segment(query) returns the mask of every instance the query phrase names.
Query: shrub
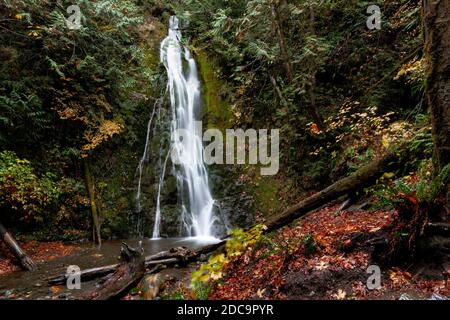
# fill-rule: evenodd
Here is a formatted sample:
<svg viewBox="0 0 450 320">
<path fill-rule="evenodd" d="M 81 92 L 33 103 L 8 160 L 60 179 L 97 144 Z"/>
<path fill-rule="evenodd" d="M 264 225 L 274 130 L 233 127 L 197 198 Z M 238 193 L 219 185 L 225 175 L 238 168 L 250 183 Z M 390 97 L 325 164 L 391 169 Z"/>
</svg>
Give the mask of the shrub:
<svg viewBox="0 0 450 320">
<path fill-rule="evenodd" d="M 0 206 L 8 208 L 19 214 L 21 220 L 33 220 L 36 222 L 42 222 L 45 208 L 51 204 L 59 197 L 60 193 L 56 183 L 56 176 L 51 173 L 46 173 L 40 177 L 35 174 L 31 163 L 27 160 L 19 159 L 15 153 L 10 151 L 4 151 L 0 153 Z"/>
<path fill-rule="evenodd" d="M 209 258 L 208 263 L 204 264 L 197 270 L 192 273 L 191 278 L 191 286 L 197 299 L 203 300 L 208 298 L 209 293 L 213 287 L 213 281 L 217 281 L 223 278 L 225 268 L 232 260 L 236 259 L 244 253 L 247 249 L 249 247 L 253 245 L 260 239 L 265 226 L 258 225 L 246 232 L 241 229 L 236 229 L 231 231 L 231 239 L 226 242 L 226 253 L 217 254 Z"/>
</svg>

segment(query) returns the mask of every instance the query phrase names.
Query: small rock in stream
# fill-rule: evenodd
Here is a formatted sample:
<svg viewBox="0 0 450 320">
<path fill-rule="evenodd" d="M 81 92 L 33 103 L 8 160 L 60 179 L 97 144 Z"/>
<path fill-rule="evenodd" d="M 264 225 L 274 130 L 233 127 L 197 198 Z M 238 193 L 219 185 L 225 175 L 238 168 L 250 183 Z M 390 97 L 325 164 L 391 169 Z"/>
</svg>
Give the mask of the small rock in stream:
<svg viewBox="0 0 450 320">
<path fill-rule="evenodd" d="M 429 300 L 450 300 L 450 297 L 446 297 L 439 294 L 434 293 Z"/>
<path fill-rule="evenodd" d="M 140 285 L 140 288 L 143 294 L 143 299 L 146 300 L 154 300 L 158 296 L 160 288 L 164 281 L 163 280 L 159 274 L 144 277 Z"/>
</svg>

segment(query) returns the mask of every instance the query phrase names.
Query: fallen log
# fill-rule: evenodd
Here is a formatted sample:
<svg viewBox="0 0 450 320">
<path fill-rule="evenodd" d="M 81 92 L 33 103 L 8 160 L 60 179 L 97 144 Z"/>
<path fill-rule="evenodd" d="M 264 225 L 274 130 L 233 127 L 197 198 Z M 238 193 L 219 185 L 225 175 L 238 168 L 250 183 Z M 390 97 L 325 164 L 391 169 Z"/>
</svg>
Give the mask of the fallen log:
<svg viewBox="0 0 450 320">
<path fill-rule="evenodd" d="M 92 268 L 81 271 L 80 278 L 81 282 L 84 282 L 92 280 L 96 278 L 103 277 L 116 271 L 119 266 L 119 264 L 110 265 L 101 267 Z M 69 274 L 63 274 L 47 279 L 48 285 L 62 285 L 66 284 L 69 276 Z"/>
<path fill-rule="evenodd" d="M 163 265 L 168 266 L 178 264 L 185 264 L 194 260 L 198 257 L 204 254 L 207 254 L 216 250 L 225 244 L 225 240 L 219 243 L 206 246 L 196 251 L 192 251 L 184 247 L 173 248 L 168 251 L 163 251 L 156 254 L 145 257 L 144 262 L 146 270 L 152 267 Z M 80 274 L 81 280 L 83 282 L 106 276 L 116 271 L 121 264 L 113 264 L 106 266 L 93 268 L 82 270 Z M 48 285 L 64 285 L 67 281 L 69 274 L 63 274 L 47 279 Z"/>
<path fill-rule="evenodd" d="M 353 194 L 358 190 L 373 183 L 387 170 L 389 170 L 394 163 L 398 164 L 399 153 L 393 153 L 388 154 L 382 158 L 374 161 L 360 169 L 351 175 L 336 182 L 327 188 L 319 192 L 288 209 L 280 215 L 265 223 L 267 228 L 265 232 L 271 232 L 288 224 L 306 214 L 337 199 L 342 196 L 349 194 Z M 223 247 L 227 239 L 226 237 L 224 240 L 216 244 L 206 246 L 196 251 L 191 251 L 185 248 L 174 248 L 168 251 L 164 251 L 145 258 L 145 264 L 146 268 L 157 265 L 180 264 L 192 262 L 200 256 L 217 250 Z M 82 271 L 81 276 L 82 281 L 86 281 L 107 275 L 116 271 L 119 265 L 116 264 L 103 267 L 95 268 Z M 65 283 L 67 279 L 67 275 L 62 275 L 48 279 L 48 283 L 52 285 Z"/>
<path fill-rule="evenodd" d="M 106 276 L 116 271 L 120 265 L 119 262 L 118 264 L 114 264 L 82 270 L 80 274 L 80 278 L 81 282 L 86 282 L 98 278 Z M 174 264 L 180 261 L 178 258 L 169 258 L 157 260 L 152 259 L 152 257 L 151 256 L 144 258 L 144 263 L 146 268 L 157 265 L 162 264 Z M 62 285 L 66 283 L 68 278 L 70 275 L 66 273 L 53 277 L 47 279 L 48 285 Z M 166 252 L 161 252 L 159 255 L 164 258 L 163 254 Z"/>
<path fill-rule="evenodd" d="M 386 155 L 382 158 L 374 161 L 363 167 L 351 175 L 336 182 L 330 186 L 288 209 L 280 215 L 266 222 L 266 228 L 265 232 L 271 232 L 288 224 L 310 212 L 327 204 L 345 195 L 352 194 L 373 183 L 385 172 L 391 169 L 394 165 L 398 165 L 400 153 L 393 152 Z M 208 254 L 221 248 L 225 245 L 227 238 L 218 243 L 206 246 L 196 251 L 192 251 L 183 247 L 161 252 L 145 258 L 144 263 L 145 268 L 155 266 L 181 264 L 186 264 L 195 260 L 202 255 Z M 117 271 L 121 264 L 115 264 L 103 267 L 88 269 L 81 272 L 81 277 L 82 281 L 87 281 L 113 273 Z M 48 279 L 48 283 L 52 285 L 65 283 L 67 279 L 67 275 L 62 275 Z"/>
<path fill-rule="evenodd" d="M 133 285 L 138 283 L 145 273 L 145 260 L 142 247 L 138 249 L 131 248 L 124 242 L 121 249 L 121 261 L 113 273 L 107 276 L 104 282 L 100 286 L 80 296 L 79 299 L 84 300 L 105 300 L 119 298 L 128 292 L 128 291 Z"/>
<path fill-rule="evenodd" d="M 273 231 L 287 225 L 305 214 L 342 196 L 353 193 L 364 188 L 365 187 L 372 184 L 394 165 L 399 163 L 399 153 L 393 152 L 386 155 L 382 158 L 374 161 L 363 167 L 351 175 L 336 182 L 330 186 L 284 211 L 281 215 L 275 217 L 265 223 L 267 228 L 266 232 Z"/>
<path fill-rule="evenodd" d="M 14 238 L 6 229 L 2 224 L 0 221 L 0 237 L 6 244 L 11 251 L 18 260 L 22 268 L 28 271 L 32 271 L 35 269 L 35 265 L 31 258 L 23 251 L 17 242 Z"/>
</svg>

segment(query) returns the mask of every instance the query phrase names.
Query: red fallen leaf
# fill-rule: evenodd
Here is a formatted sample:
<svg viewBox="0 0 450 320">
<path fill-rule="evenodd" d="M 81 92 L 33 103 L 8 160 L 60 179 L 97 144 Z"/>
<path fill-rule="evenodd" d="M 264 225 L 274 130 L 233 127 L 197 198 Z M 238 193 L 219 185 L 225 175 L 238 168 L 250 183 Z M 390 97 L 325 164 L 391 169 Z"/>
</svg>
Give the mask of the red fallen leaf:
<svg viewBox="0 0 450 320">
<path fill-rule="evenodd" d="M 349 239 L 345 241 L 344 240 L 343 247 L 345 249 L 350 249 L 352 245 L 352 241 Z"/>
<path fill-rule="evenodd" d="M 52 285 L 51 290 L 54 295 L 58 294 L 61 290 L 62 289 L 58 286 L 53 286 Z"/>
<path fill-rule="evenodd" d="M 418 205 L 418 200 L 415 196 L 411 195 L 407 195 L 404 193 L 399 193 L 399 197 L 406 200 L 415 205 Z"/>
<path fill-rule="evenodd" d="M 344 242 L 350 230 L 355 231 L 367 232 L 375 228 L 382 228 L 390 224 L 393 212 L 380 211 L 368 212 L 363 210 L 356 212 L 345 212 L 339 216 L 333 215 L 339 205 L 324 208 L 301 220 L 296 226 L 283 228 L 276 233 L 272 240 L 281 251 L 273 251 L 274 247 L 269 245 L 262 245 L 254 255 L 248 251 L 229 265 L 226 271 L 228 276 L 220 286 L 216 286 L 212 292 L 211 299 L 250 299 L 255 297 L 255 292 L 260 289 L 266 289 L 268 299 L 285 299 L 284 294 L 280 292 L 281 287 L 285 280 L 284 276 L 286 272 L 293 270 L 308 269 L 313 270 L 317 264 L 323 261 L 331 266 L 346 269 L 363 269 L 367 267 L 369 260 L 369 255 L 365 252 L 353 252 L 343 255 L 339 254 L 336 248 Z M 305 236 L 312 235 L 320 250 L 316 255 L 305 257 L 303 248 Z M 363 298 L 366 293 L 363 289 L 356 286 L 355 291 L 360 294 L 357 296 Z M 287 260 L 285 254 L 289 254 L 289 258 Z M 288 247 L 290 251 L 283 251 Z"/>
</svg>

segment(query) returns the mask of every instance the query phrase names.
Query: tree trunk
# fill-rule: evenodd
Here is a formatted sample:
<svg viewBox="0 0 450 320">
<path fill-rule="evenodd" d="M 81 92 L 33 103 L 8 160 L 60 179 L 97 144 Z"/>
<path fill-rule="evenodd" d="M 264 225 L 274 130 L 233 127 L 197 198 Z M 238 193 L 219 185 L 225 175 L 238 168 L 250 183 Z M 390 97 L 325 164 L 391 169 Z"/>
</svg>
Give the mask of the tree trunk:
<svg viewBox="0 0 450 320">
<path fill-rule="evenodd" d="M 14 238 L 5 228 L 0 221 L 0 237 L 6 244 L 12 252 L 14 255 L 19 261 L 21 265 L 25 270 L 32 271 L 35 269 L 35 264 L 21 248 Z"/>
<path fill-rule="evenodd" d="M 387 170 L 391 168 L 394 163 L 398 163 L 399 156 L 397 152 L 392 152 L 380 159 L 372 162 L 351 175 L 336 182 L 327 188 L 319 192 L 288 209 L 280 215 L 270 220 L 265 224 L 267 227 L 267 232 L 273 231 L 290 223 L 301 216 L 346 194 L 350 194 L 367 186 L 375 182 Z"/>
<path fill-rule="evenodd" d="M 293 82 L 293 74 L 292 67 L 288 51 L 286 46 L 284 33 L 282 27 L 279 15 L 278 8 L 279 4 L 272 0 L 271 7 L 272 21 L 276 33 L 279 45 L 282 58 L 283 59 L 286 71 L 289 82 Z"/>
<path fill-rule="evenodd" d="M 446 0 L 423 0 L 424 33 L 425 39 L 425 54 L 427 62 L 427 77 L 426 94 L 431 113 L 431 117 L 435 147 L 435 155 L 438 171 L 450 163 L 450 110 L 449 106 L 450 100 L 450 1 Z"/>
<path fill-rule="evenodd" d="M 95 198 L 94 182 L 90 170 L 89 163 L 87 159 L 85 159 L 83 165 L 84 163 L 85 182 L 89 197 L 90 201 L 90 205 L 93 219 L 93 241 L 101 247 L 101 239 L 100 224 L 99 219 L 98 210 Z"/>
<path fill-rule="evenodd" d="M 309 92 L 311 108 L 310 113 L 312 117 L 315 122 L 319 127 L 319 128 L 323 129 L 323 121 L 316 104 L 316 71 L 314 70 L 311 75 L 310 83 L 308 91 Z M 311 2 L 310 7 L 310 16 L 309 31 L 310 35 L 315 35 L 315 15 L 314 6 Z M 316 67 L 315 65 L 315 69 L 317 69 Z"/>
<path fill-rule="evenodd" d="M 273 88 L 277 95 L 280 100 L 281 104 L 285 107 L 289 104 L 288 103 L 286 99 L 284 97 L 278 85 L 276 80 L 273 75 L 269 75 Z"/>
<path fill-rule="evenodd" d="M 426 96 L 430 111 L 434 143 L 435 148 L 434 152 L 436 177 L 440 173 L 443 168 L 450 163 L 450 110 L 449 106 L 450 100 L 450 1 L 446 0 L 423 0 L 423 4 L 422 9 L 425 46 L 425 55 L 427 64 Z M 450 186 L 447 182 L 443 187 L 442 192 L 437 198 L 443 198 L 443 215 L 448 219 L 450 196 Z"/>
</svg>

